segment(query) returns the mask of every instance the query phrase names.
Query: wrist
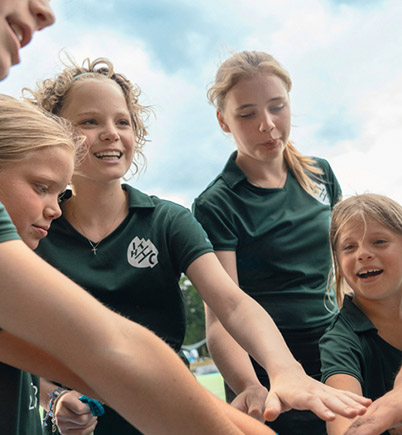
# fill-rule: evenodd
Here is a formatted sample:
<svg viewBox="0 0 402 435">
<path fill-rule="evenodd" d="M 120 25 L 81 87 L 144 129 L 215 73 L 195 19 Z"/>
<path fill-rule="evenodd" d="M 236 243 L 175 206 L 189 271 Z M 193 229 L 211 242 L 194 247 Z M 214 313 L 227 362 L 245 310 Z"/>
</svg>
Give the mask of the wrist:
<svg viewBox="0 0 402 435">
<path fill-rule="evenodd" d="M 62 396 L 70 391 L 69 389 L 62 387 L 58 387 L 50 393 L 48 393 L 49 399 L 48 403 L 47 410 L 45 408 L 44 418 L 43 416 L 42 425 L 46 427 L 48 423 L 47 421 L 49 418 L 53 426 L 52 430 L 56 425 L 55 417 L 55 413 L 56 405 L 58 401 Z"/>
</svg>

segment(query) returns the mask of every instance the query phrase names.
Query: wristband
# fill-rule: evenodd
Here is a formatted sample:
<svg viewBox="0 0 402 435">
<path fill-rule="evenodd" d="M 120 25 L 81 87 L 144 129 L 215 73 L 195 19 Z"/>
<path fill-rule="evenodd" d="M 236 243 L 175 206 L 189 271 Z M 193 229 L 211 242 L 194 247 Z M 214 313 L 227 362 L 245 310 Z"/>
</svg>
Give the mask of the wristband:
<svg viewBox="0 0 402 435">
<path fill-rule="evenodd" d="M 86 396 L 83 395 L 79 397 L 79 400 L 87 405 L 90 409 L 93 415 L 94 416 L 99 417 L 97 416 L 102 416 L 105 412 L 104 408 L 101 403 L 97 400 L 90 398 Z"/>
<path fill-rule="evenodd" d="M 52 393 L 48 393 L 49 396 L 48 411 L 45 412 L 42 422 L 42 426 L 47 426 L 47 421 L 45 421 L 49 418 L 51 419 L 52 427 L 52 432 L 55 432 L 57 428 L 55 418 L 54 412 L 55 408 L 55 405 L 59 397 L 60 397 L 71 390 L 61 387 L 57 387 Z"/>
</svg>

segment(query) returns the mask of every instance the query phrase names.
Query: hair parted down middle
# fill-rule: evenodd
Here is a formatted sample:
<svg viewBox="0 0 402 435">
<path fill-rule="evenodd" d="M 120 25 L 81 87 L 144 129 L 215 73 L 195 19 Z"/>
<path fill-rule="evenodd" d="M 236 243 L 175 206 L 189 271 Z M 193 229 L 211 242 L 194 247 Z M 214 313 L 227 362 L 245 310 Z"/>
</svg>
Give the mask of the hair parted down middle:
<svg viewBox="0 0 402 435">
<path fill-rule="evenodd" d="M 333 258 L 334 268 L 333 277 L 335 281 L 336 289 L 336 298 L 339 306 L 342 306 L 342 302 L 345 294 L 349 292 L 345 287 L 345 283 L 341 274 L 336 254 L 338 242 L 344 228 L 350 221 L 357 221 L 364 227 L 368 218 L 376 221 L 381 225 L 402 236 L 402 206 L 397 202 L 388 197 L 382 195 L 370 193 L 351 196 L 335 205 L 332 212 L 330 230 L 330 241 Z"/>
<path fill-rule="evenodd" d="M 76 161 L 81 159 L 84 153 L 85 147 L 82 146 L 85 140 L 84 136 L 76 133 L 68 121 L 55 116 L 28 102 L 23 102 L 9 96 L 0 94 L 0 170 L 7 165 L 19 162 L 30 156 L 32 153 L 45 148 L 54 147 L 63 147 L 75 154 Z"/>
<path fill-rule="evenodd" d="M 141 149 L 147 141 L 146 137 L 148 133 L 146 126 L 146 122 L 152 110 L 149 106 L 144 106 L 139 103 L 139 98 L 142 90 L 123 75 L 114 71 L 114 67 L 111 61 L 105 58 L 98 58 L 92 61 L 88 58 L 84 59 L 81 66 L 77 65 L 68 55 L 69 64 L 64 63 L 65 69 L 53 78 L 46 79 L 36 84 L 35 90 L 24 88 L 23 93 L 25 98 L 41 107 L 45 110 L 59 116 L 67 95 L 75 83 L 80 83 L 85 80 L 93 79 L 98 80 L 110 79 L 116 82 L 122 90 L 130 115 L 135 135 L 136 144 L 133 163 L 138 171 L 138 160 L 146 161 Z"/>
</svg>

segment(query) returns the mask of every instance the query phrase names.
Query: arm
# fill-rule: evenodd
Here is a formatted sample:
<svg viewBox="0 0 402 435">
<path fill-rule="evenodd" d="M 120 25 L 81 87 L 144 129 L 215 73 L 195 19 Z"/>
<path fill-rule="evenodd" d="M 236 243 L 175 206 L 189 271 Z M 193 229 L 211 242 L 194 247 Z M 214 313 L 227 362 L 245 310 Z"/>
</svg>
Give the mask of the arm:
<svg viewBox="0 0 402 435">
<path fill-rule="evenodd" d="M 349 417 L 353 417 L 364 412 L 370 401 L 359 396 L 329 388 L 307 376 L 298 362 L 294 359 L 274 322 L 264 309 L 237 286 L 223 268 L 214 254 L 210 253 L 197 258 L 189 267 L 186 273 L 195 286 L 206 303 L 220 320 L 225 328 L 246 351 L 269 373 L 271 384 L 271 389 L 266 402 L 265 419 L 274 420 L 280 413 L 292 408 L 299 409 L 310 409 L 323 419 L 328 420 L 335 418 L 333 411 Z M 232 255 L 232 261 L 236 261 L 234 255 L 220 252 L 220 257 Z M 247 324 L 247 330 L 240 325 Z"/>
<path fill-rule="evenodd" d="M 362 391 L 360 383 L 357 379 L 349 375 L 343 374 L 336 374 L 331 376 L 326 380 L 325 384 L 330 386 L 334 388 L 350 391 L 357 394 L 362 395 Z M 344 434 L 351 424 L 350 419 L 343 417 L 338 415 L 333 421 L 327 422 L 327 427 L 328 435 L 340 435 Z"/>
<path fill-rule="evenodd" d="M 72 388 L 76 388 L 84 392 L 87 396 L 98 398 L 95 392 L 78 376 L 56 358 L 48 353 L 26 341 L 15 336 L 6 331 L 2 330 L 0 333 L 0 361 L 4 363 L 39 376 L 46 376 Z"/>
<path fill-rule="evenodd" d="M 203 389 L 169 346 L 145 328 L 110 311 L 91 296 L 41 259 L 19 240 L 0 243 L 0 273 L 1 277 L 0 294 L 0 326 L 20 338 L 52 355 L 64 365 L 70 368 L 94 390 L 96 394 L 120 412 L 123 417 L 147 434 L 192 434 L 196 435 L 211 434 L 240 434 L 244 432 L 226 415 L 227 405 L 222 402 L 217 406 L 207 391 Z M 267 433 L 264 426 L 260 424 L 261 434 Z M 167 395 L 176 397 L 174 401 L 166 400 Z M 251 435 L 259 432 L 245 431 Z M 253 424 L 259 423 L 250 419 Z"/>
<path fill-rule="evenodd" d="M 238 409 L 254 417 L 261 421 L 264 421 L 264 413 L 267 391 L 265 387 L 261 385 L 256 375 L 247 352 L 241 347 L 223 327 L 212 310 L 206 305 L 205 309 L 206 313 L 206 331 L 208 348 L 216 364 L 225 380 L 238 397 L 231 404 Z M 218 251 L 216 254 L 221 263 L 233 281 L 237 284 L 237 271 L 235 259 L 233 259 L 235 252 L 227 251 Z"/>
<path fill-rule="evenodd" d="M 365 415 L 356 419 L 344 435 L 376 435 L 383 432 L 389 428 L 398 426 L 399 431 L 402 424 L 402 367 L 395 380 L 394 388 L 383 396 L 375 401 L 373 403 L 368 409 Z"/>
</svg>

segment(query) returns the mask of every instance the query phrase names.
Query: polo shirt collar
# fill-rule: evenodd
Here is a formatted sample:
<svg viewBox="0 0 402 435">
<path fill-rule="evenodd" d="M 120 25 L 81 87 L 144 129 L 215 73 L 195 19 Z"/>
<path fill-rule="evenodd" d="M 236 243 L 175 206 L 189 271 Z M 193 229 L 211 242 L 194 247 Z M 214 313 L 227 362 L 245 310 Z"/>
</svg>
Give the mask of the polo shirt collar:
<svg viewBox="0 0 402 435">
<path fill-rule="evenodd" d="M 246 175 L 243 173 L 236 163 L 235 160 L 237 156 L 237 152 L 235 150 L 229 158 L 221 174 L 222 178 L 229 187 L 233 189 L 234 186 L 247 179 Z"/>
<path fill-rule="evenodd" d="M 129 209 L 140 208 L 155 208 L 155 204 L 150 196 L 138 190 L 127 184 L 122 184 L 122 189 L 128 193 L 129 201 Z"/>
<path fill-rule="evenodd" d="M 345 295 L 342 310 L 342 314 L 344 318 L 355 332 L 363 332 L 371 330 L 377 331 L 377 329 L 370 320 L 352 301 L 352 295 Z"/>
</svg>

